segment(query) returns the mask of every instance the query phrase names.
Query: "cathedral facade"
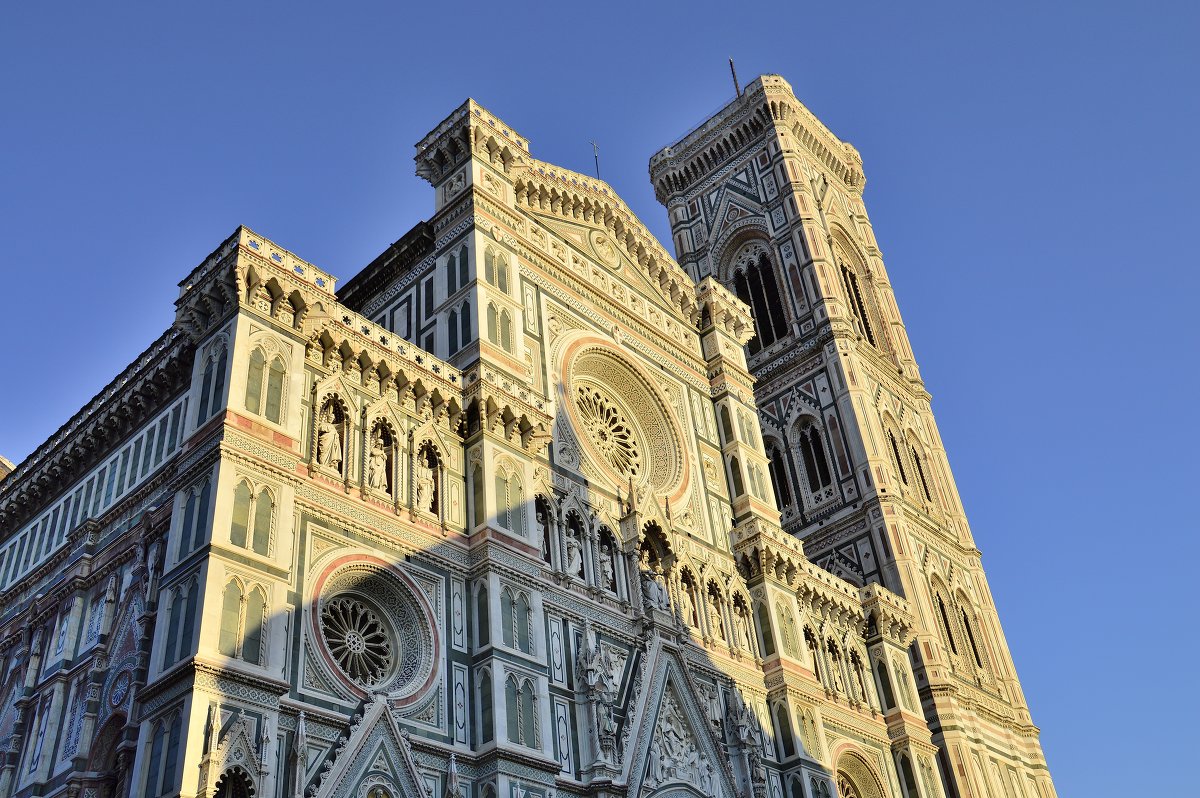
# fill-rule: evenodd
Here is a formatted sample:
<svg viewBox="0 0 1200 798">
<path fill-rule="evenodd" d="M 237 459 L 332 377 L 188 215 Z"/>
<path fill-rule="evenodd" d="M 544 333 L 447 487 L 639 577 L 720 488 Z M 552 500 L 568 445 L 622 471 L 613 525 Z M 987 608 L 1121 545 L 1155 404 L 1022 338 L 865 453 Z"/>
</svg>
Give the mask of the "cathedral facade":
<svg viewBox="0 0 1200 798">
<path fill-rule="evenodd" d="M 862 160 L 800 104 L 783 78 L 763 75 L 705 124 L 650 159 L 650 179 L 671 220 L 675 256 L 668 253 L 605 182 L 534 159 L 527 140 L 473 100 L 464 103 L 416 145 L 416 170 L 434 188 L 435 211 L 345 284 L 243 226 L 181 281 L 174 325 L 0 485 L 0 796 L 362 798 L 1053 798 L 1055 793 L 864 206 Z"/>
</svg>

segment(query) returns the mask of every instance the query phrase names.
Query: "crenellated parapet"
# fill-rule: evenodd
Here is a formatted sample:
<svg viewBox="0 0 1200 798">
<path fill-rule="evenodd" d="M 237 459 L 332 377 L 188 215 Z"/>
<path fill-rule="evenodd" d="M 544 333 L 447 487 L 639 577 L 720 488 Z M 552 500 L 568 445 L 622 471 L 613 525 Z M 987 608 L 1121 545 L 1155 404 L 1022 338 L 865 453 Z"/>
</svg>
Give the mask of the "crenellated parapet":
<svg viewBox="0 0 1200 798">
<path fill-rule="evenodd" d="M 860 194 L 865 184 L 861 158 L 853 146 L 840 140 L 798 100 L 787 81 L 776 75 L 763 75 L 749 84 L 741 95 L 680 140 L 656 153 L 650 160 L 650 176 L 658 199 L 665 204 L 674 196 L 687 193 L 713 173 L 718 171 L 771 130 L 779 131 L 792 140 L 855 194 Z"/>
</svg>

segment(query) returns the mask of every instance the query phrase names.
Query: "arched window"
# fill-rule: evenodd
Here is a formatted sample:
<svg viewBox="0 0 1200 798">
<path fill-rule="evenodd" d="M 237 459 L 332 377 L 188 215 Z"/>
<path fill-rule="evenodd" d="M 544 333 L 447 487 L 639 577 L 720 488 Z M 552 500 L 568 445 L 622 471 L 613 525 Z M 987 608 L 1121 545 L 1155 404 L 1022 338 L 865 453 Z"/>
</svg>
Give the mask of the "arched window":
<svg viewBox="0 0 1200 798">
<path fill-rule="evenodd" d="M 244 481 L 239 483 L 235 489 L 230 538 L 231 543 L 236 546 L 246 548 L 252 497 L 251 487 Z"/>
<path fill-rule="evenodd" d="M 921 487 L 926 500 L 932 502 L 932 496 L 925 473 L 921 458 L 914 446 L 910 446 L 910 452 L 912 457 L 912 461 Z"/>
<path fill-rule="evenodd" d="M 228 363 L 228 356 L 226 348 L 222 345 L 214 352 L 210 352 L 206 360 L 202 377 L 197 419 L 197 425 L 201 424 L 219 409 L 224 396 L 225 374 Z"/>
<path fill-rule="evenodd" d="M 498 314 L 494 304 L 489 303 L 486 311 L 487 325 L 487 335 L 490 342 L 494 344 L 499 344 L 498 319 Z"/>
<path fill-rule="evenodd" d="M 243 480 L 235 488 L 230 539 L 232 544 L 241 548 L 248 548 L 260 555 L 267 556 L 269 552 L 272 520 L 274 511 L 274 501 L 269 491 L 263 487 L 255 497 L 249 483 Z M 253 518 L 253 527 L 249 526 Z"/>
<path fill-rule="evenodd" d="M 506 715 L 507 737 L 510 742 L 521 743 L 521 731 L 519 710 L 520 696 L 520 685 L 515 675 L 509 675 L 505 681 L 505 701 Z"/>
<path fill-rule="evenodd" d="M 948 616 L 943 598 L 940 594 L 935 594 L 935 600 L 939 614 L 943 624 L 949 645 L 953 654 L 957 655 L 957 647 L 953 631 Z"/>
<path fill-rule="evenodd" d="M 795 755 L 796 751 L 793 732 L 787 707 L 781 703 L 777 703 L 772 714 L 775 727 L 778 758 L 782 761 Z"/>
<path fill-rule="evenodd" d="M 762 652 L 764 658 L 772 656 L 775 652 L 775 646 L 769 610 L 766 604 L 759 603 L 756 607 L 756 614 L 760 636 Z"/>
<path fill-rule="evenodd" d="M 785 457 L 773 443 L 768 449 L 768 468 L 775 494 L 776 503 L 781 510 L 792 505 L 792 496 L 790 482 L 790 473 L 785 464 Z"/>
<path fill-rule="evenodd" d="M 251 354 L 247 377 L 245 405 L 248 412 L 265 416 L 271 423 L 280 423 L 282 412 L 283 383 L 286 371 L 281 358 L 277 356 L 272 358 L 268 368 L 266 356 L 261 349 L 256 348 Z"/>
<path fill-rule="evenodd" d="M 201 545 L 205 540 L 207 533 L 209 503 L 211 491 L 210 482 L 207 478 L 199 488 L 194 487 L 188 491 L 182 512 L 181 527 L 178 549 L 178 559 L 182 560 L 184 556 Z"/>
<path fill-rule="evenodd" d="M 231 658 L 239 658 L 251 664 L 263 664 L 264 627 L 267 609 L 266 594 L 258 587 L 253 587 L 248 594 L 236 579 L 228 582 L 223 590 L 218 643 L 218 653 Z"/>
<path fill-rule="evenodd" d="M 811 494 L 816 498 L 821 491 L 832 484 L 832 478 L 820 428 L 815 423 L 807 422 L 801 426 L 797 438 L 797 445 L 800 451 L 808 487 Z"/>
<path fill-rule="evenodd" d="M 984 667 L 975 638 L 971 622 L 965 609 L 960 607 L 960 611 L 964 629 L 976 663 L 977 667 L 981 669 Z"/>
<path fill-rule="evenodd" d="M 486 508 L 484 490 L 484 480 L 482 474 L 482 469 L 478 464 L 472 468 L 471 476 L 472 492 L 473 522 L 476 527 L 484 523 L 486 519 Z"/>
<path fill-rule="evenodd" d="M 726 444 L 733 442 L 735 439 L 728 406 L 722 405 L 720 409 L 720 417 L 723 440 Z"/>
<path fill-rule="evenodd" d="M 259 414 L 261 410 L 261 402 L 262 390 L 266 367 L 266 358 L 261 350 L 256 349 L 250 354 L 245 397 L 245 405 L 248 412 Z"/>
<path fill-rule="evenodd" d="M 531 680 L 526 679 L 521 688 L 520 701 L 521 731 L 521 743 L 532 748 L 540 748 L 537 721 L 537 717 L 534 686 Z"/>
<path fill-rule="evenodd" d="M 196 519 L 194 525 L 193 549 L 199 548 L 209 533 L 208 529 L 211 493 L 211 484 L 210 480 L 205 480 L 200 490 L 196 506 Z"/>
<path fill-rule="evenodd" d="M 485 669 L 479 672 L 478 683 L 480 723 L 479 740 L 480 744 L 490 742 L 493 738 L 494 733 L 493 714 L 494 710 L 491 672 Z"/>
<path fill-rule="evenodd" d="M 459 347 L 459 323 L 457 310 L 451 310 L 448 315 L 447 323 L 448 345 L 448 353 L 452 355 L 458 351 Z"/>
<path fill-rule="evenodd" d="M 520 679 L 511 673 L 507 678 L 505 686 L 506 712 L 509 741 L 532 748 L 540 748 L 537 718 L 535 693 L 532 679 Z"/>
<path fill-rule="evenodd" d="M 909 759 L 906 754 L 901 754 L 899 758 L 899 768 L 902 786 L 903 786 L 905 798 L 919 798 L 919 794 L 916 779 Z"/>
<path fill-rule="evenodd" d="M 185 626 L 188 622 L 188 612 L 192 597 L 192 585 L 174 587 L 170 594 L 170 606 L 168 616 L 168 622 L 163 657 L 163 668 L 169 667 L 190 651 L 190 629 L 185 631 Z M 188 639 L 188 647 L 184 648 L 182 639 L 185 635 Z"/>
<path fill-rule="evenodd" d="M 476 595 L 475 627 L 477 648 L 481 648 L 489 643 L 489 597 L 486 583 L 480 585 Z"/>
<path fill-rule="evenodd" d="M 787 320 L 774 268 L 765 248 L 761 243 L 755 242 L 744 248 L 734 261 L 734 291 L 740 300 L 749 306 L 754 320 L 756 335 L 747 345 L 751 355 L 769 346 L 787 334 Z"/>
<path fill-rule="evenodd" d="M 496 285 L 499 290 L 507 294 L 509 290 L 509 273 L 507 259 L 502 256 L 498 256 L 496 266 L 497 281 Z"/>
<path fill-rule="evenodd" d="M 450 298 L 457 290 L 458 286 L 457 281 L 458 271 L 456 255 L 452 253 L 447 258 L 445 266 L 446 296 Z"/>
<path fill-rule="evenodd" d="M 254 537 L 251 543 L 251 547 L 254 552 L 265 557 L 271 545 L 271 518 L 275 513 L 275 502 L 271 498 L 270 492 L 264 487 L 262 491 L 258 491 L 258 497 L 254 502 Z"/>
<path fill-rule="evenodd" d="M 882 659 L 875 660 L 875 673 L 885 710 L 890 710 L 896 706 L 895 698 L 886 664 Z"/>
<path fill-rule="evenodd" d="M 469 283 L 468 249 L 464 244 L 460 249 L 458 259 L 458 271 L 459 269 L 458 281 L 459 287 L 464 287 Z"/>
<path fill-rule="evenodd" d="M 902 483 L 906 486 L 908 485 L 908 479 L 896 438 L 892 431 L 888 429 L 887 434 L 894 464 L 900 479 Z"/>
<path fill-rule="evenodd" d="M 236 581 L 231 581 L 225 585 L 222 595 L 222 606 L 218 645 L 219 654 L 232 658 L 237 657 L 237 648 L 240 629 L 242 593 L 240 585 Z"/>
<path fill-rule="evenodd" d="M 512 328 L 511 317 L 507 309 L 503 309 L 500 313 L 499 323 L 500 337 L 500 344 L 503 349 L 511 353 L 513 344 L 512 339 Z"/>
<path fill-rule="evenodd" d="M 512 591 L 508 588 L 504 588 L 501 593 L 501 617 L 503 641 L 504 645 L 515 648 L 515 618 L 516 614 L 515 599 Z"/>
<path fill-rule="evenodd" d="M 494 285 L 496 281 L 495 272 L 495 256 L 493 251 L 490 247 L 485 250 L 485 280 L 489 283 Z"/>
<path fill-rule="evenodd" d="M 520 480 L 515 474 L 509 475 L 499 470 L 495 477 L 495 485 L 498 525 L 517 534 L 525 535 L 524 497 Z"/>
<path fill-rule="evenodd" d="M 528 594 L 524 592 L 519 592 L 517 598 L 514 615 L 516 639 L 516 647 L 523 652 L 532 654 L 531 628 L 532 624 L 532 614 Z"/>
<path fill-rule="evenodd" d="M 739 461 L 736 457 L 729 458 L 729 467 L 733 492 L 735 498 L 744 494 L 745 492 Z"/>
<path fill-rule="evenodd" d="M 471 306 L 470 302 L 465 302 L 461 308 L 460 323 L 460 343 L 462 347 L 467 346 L 472 339 L 471 310 Z"/>
<path fill-rule="evenodd" d="M 261 588 L 255 587 L 247 597 L 242 645 L 242 659 L 251 664 L 262 664 L 263 642 L 263 628 L 266 611 L 266 598 Z"/>
<path fill-rule="evenodd" d="M 869 318 L 860 292 L 857 274 L 849 268 L 846 264 L 842 264 L 840 268 L 850 310 L 858 326 L 860 331 L 872 346 L 876 344 Z"/>
</svg>

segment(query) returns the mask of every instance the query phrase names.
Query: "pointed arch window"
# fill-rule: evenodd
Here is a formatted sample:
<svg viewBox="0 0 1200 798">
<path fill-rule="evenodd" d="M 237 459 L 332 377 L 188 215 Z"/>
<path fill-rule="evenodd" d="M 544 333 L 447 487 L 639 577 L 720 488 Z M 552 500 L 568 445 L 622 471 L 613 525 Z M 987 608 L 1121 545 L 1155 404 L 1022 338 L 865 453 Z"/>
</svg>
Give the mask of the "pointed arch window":
<svg viewBox="0 0 1200 798">
<path fill-rule="evenodd" d="M 932 502 L 933 500 L 921 458 L 915 447 L 910 445 L 910 451 L 914 468 L 923 493 L 927 501 Z"/>
<path fill-rule="evenodd" d="M 859 286 L 858 277 L 856 273 L 843 263 L 840 268 L 848 303 L 852 314 L 861 332 L 871 345 L 875 346 L 876 342 Z"/>
<path fill-rule="evenodd" d="M 525 535 L 525 519 L 523 489 L 519 479 L 515 474 L 507 475 L 503 472 L 497 472 L 495 483 L 497 510 L 497 522 L 502 527 L 520 535 Z"/>
<path fill-rule="evenodd" d="M 479 683 L 478 690 L 479 722 L 478 743 L 483 744 L 489 742 L 493 739 L 494 731 L 494 723 L 493 718 L 494 708 L 492 678 L 491 671 L 484 669 L 479 672 Z"/>
<path fill-rule="evenodd" d="M 282 416 L 283 385 L 286 372 L 282 359 L 278 356 L 273 357 L 268 364 L 267 357 L 261 349 L 257 348 L 251 353 L 247 377 L 245 405 L 248 412 L 264 416 L 273 423 L 279 423 Z"/>
<path fill-rule="evenodd" d="M 468 249 L 465 244 L 459 249 L 458 262 L 458 283 L 460 288 L 464 287 L 469 283 Z"/>
<path fill-rule="evenodd" d="M 832 477 L 821 430 L 815 423 L 807 422 L 800 427 L 797 439 L 797 447 L 799 448 L 809 491 L 815 498 L 818 493 L 832 484 Z"/>
<path fill-rule="evenodd" d="M 211 481 L 206 479 L 200 485 L 189 490 L 183 507 L 180 536 L 178 544 L 178 559 L 182 560 L 184 556 L 202 545 L 208 533 L 208 519 L 211 490 Z"/>
<path fill-rule="evenodd" d="M 729 468 L 734 498 L 745 494 L 743 479 L 739 462 L 737 457 L 731 457 L 729 460 Z"/>
<path fill-rule="evenodd" d="M 529 595 L 524 591 L 514 591 L 506 586 L 501 593 L 501 612 L 503 644 L 527 654 L 532 654 L 532 641 L 531 637 L 532 615 Z"/>
<path fill-rule="evenodd" d="M 531 748 L 540 748 L 536 704 L 536 697 L 533 682 L 530 678 L 519 678 L 511 673 L 506 680 L 506 702 L 508 734 L 508 741 Z"/>
<path fill-rule="evenodd" d="M 488 340 L 494 344 L 499 344 L 499 336 L 498 313 L 496 307 L 493 303 L 489 303 L 486 311 L 487 329 Z"/>
<path fill-rule="evenodd" d="M 197 582 L 194 578 L 173 588 L 169 595 L 170 607 L 168 613 L 167 631 L 163 656 L 163 669 L 192 654 L 195 630 L 195 613 L 198 590 Z"/>
<path fill-rule="evenodd" d="M 446 261 L 445 268 L 446 296 L 450 297 L 458 290 L 458 283 L 457 279 L 458 273 L 457 258 L 455 254 L 451 252 Z"/>
<path fill-rule="evenodd" d="M 756 335 L 748 344 L 751 355 L 769 346 L 787 335 L 787 317 L 784 309 L 774 266 L 763 245 L 756 242 L 747 246 L 734 261 L 734 290 L 739 299 L 750 306 L 755 326 Z"/>
<path fill-rule="evenodd" d="M 451 310 L 448 315 L 447 323 L 448 345 L 448 354 L 452 355 L 459 350 L 459 322 L 457 310 Z"/>
<path fill-rule="evenodd" d="M 977 667 L 981 669 L 984 667 L 975 638 L 970 619 L 965 609 L 960 607 L 960 612 L 964 629 L 976 663 Z"/>
<path fill-rule="evenodd" d="M 949 645 L 953 654 L 957 655 L 958 652 L 954 634 L 949 619 L 944 601 L 940 594 L 935 594 L 935 600 L 939 614 L 943 624 Z"/>
<path fill-rule="evenodd" d="M 255 496 L 248 481 L 243 480 L 235 487 L 230 541 L 233 545 L 243 548 L 248 548 L 263 557 L 269 555 L 272 522 L 274 513 L 274 502 L 271 494 L 264 486 Z"/>
<path fill-rule="evenodd" d="M 201 394 L 198 409 L 197 425 L 201 424 L 218 410 L 224 397 L 225 375 L 228 364 L 228 355 L 226 347 L 221 345 L 216 352 L 210 354 L 206 361 L 201 384 Z"/>
<path fill-rule="evenodd" d="M 775 493 L 776 503 L 781 510 L 792 506 L 792 496 L 790 472 L 785 463 L 785 457 L 777 446 L 771 444 L 768 449 L 768 470 Z"/>
<path fill-rule="evenodd" d="M 266 596 L 261 587 L 255 586 L 248 590 L 236 579 L 227 583 L 222 593 L 222 605 L 218 644 L 219 654 L 257 665 L 263 663 L 264 630 L 267 608 Z"/>
<path fill-rule="evenodd" d="M 468 301 L 463 304 L 460 310 L 460 346 L 465 347 L 471 342 L 472 338 L 471 311 L 471 303 Z"/>
<path fill-rule="evenodd" d="M 907 475 L 899 447 L 895 436 L 890 429 L 887 434 L 894 464 L 897 470 L 898 475 L 903 485 L 907 486 L 909 484 Z"/>
<path fill-rule="evenodd" d="M 500 345 L 505 351 L 512 352 L 512 326 L 511 317 L 507 309 L 502 309 L 500 313 L 499 324 L 499 339 Z"/>
</svg>

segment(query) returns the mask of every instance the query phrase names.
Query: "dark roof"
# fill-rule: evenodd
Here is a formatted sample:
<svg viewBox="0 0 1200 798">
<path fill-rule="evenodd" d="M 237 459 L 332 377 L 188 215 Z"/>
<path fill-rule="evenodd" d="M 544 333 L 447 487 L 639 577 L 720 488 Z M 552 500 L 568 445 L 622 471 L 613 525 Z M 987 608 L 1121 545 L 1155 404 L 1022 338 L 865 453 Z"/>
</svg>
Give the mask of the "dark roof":
<svg viewBox="0 0 1200 798">
<path fill-rule="evenodd" d="M 357 274 L 341 286 L 337 292 L 338 301 L 356 313 L 361 313 L 363 308 L 371 299 L 405 273 L 418 261 L 433 250 L 435 240 L 432 225 L 422 220 Z"/>
</svg>

